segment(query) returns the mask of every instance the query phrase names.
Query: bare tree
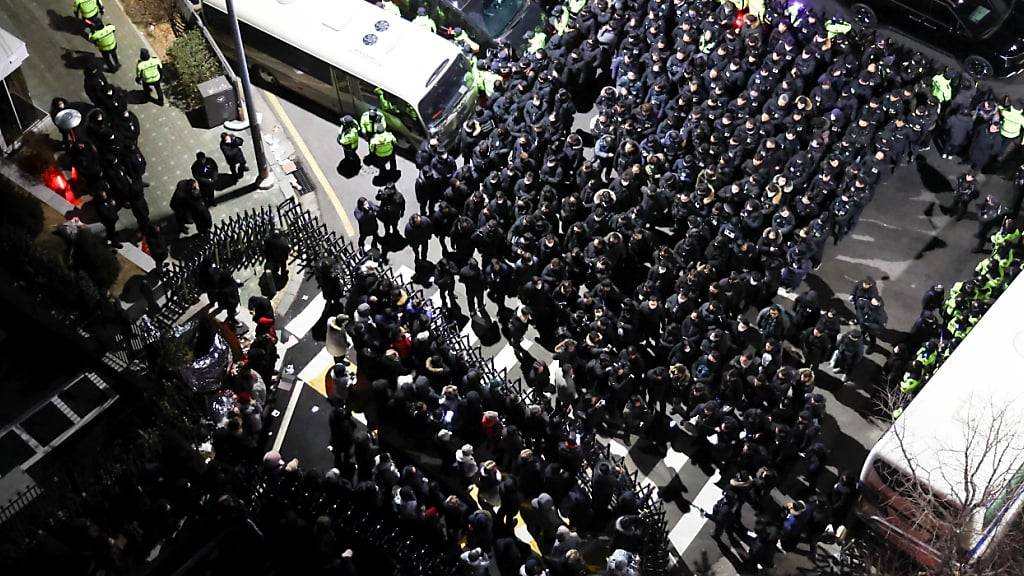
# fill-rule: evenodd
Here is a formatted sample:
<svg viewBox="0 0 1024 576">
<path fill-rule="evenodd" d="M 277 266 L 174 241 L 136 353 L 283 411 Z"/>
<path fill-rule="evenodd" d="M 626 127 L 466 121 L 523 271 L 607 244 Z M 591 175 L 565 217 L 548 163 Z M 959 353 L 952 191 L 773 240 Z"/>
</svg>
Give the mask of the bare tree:
<svg viewBox="0 0 1024 576">
<path fill-rule="evenodd" d="M 1003 406 L 969 397 L 953 422 L 934 422 L 936 433 L 927 444 L 927 461 L 920 457 L 923 445 L 906 434 L 906 418 L 894 417 L 891 429 L 909 474 L 893 469 L 883 481 L 899 495 L 885 502 L 886 508 L 900 519 L 902 525 L 936 553 L 937 560 L 933 565 L 911 571 L 930 576 L 1018 576 L 1024 573 L 1024 522 L 1021 514 L 1008 518 L 1002 510 L 1008 508 L 1024 477 L 1024 436 L 1021 422 L 1024 414 L 1014 406 Z M 907 574 L 907 562 L 894 559 L 890 551 L 879 551 L 870 562 L 878 574 Z M 896 390 L 881 393 L 880 406 L 887 414 L 898 414 L 909 398 Z M 976 558 L 967 553 L 994 522 L 1002 525 L 983 554 Z M 950 427 L 959 431 L 951 434 Z"/>
</svg>

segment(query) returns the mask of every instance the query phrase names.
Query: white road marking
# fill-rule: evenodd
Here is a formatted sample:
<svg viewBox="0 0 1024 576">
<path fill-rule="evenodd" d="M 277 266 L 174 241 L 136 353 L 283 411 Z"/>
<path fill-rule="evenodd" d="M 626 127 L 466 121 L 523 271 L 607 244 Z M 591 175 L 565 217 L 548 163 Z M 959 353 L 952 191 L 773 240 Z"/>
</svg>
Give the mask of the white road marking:
<svg viewBox="0 0 1024 576">
<path fill-rule="evenodd" d="M 470 345 L 475 346 L 479 343 L 479 339 L 475 333 L 472 328 L 472 321 L 469 321 L 463 328 L 460 333 L 461 335 L 469 338 Z"/>
<path fill-rule="evenodd" d="M 716 471 L 692 501 L 692 505 L 689 511 L 678 521 L 669 534 L 669 539 L 674 548 L 682 555 L 696 538 L 701 530 L 708 522 L 701 509 L 710 511 L 722 495 L 722 489 L 715 484 L 721 479 L 720 473 Z"/>
<path fill-rule="evenodd" d="M 663 459 L 665 466 L 673 470 L 677 473 L 684 467 L 689 460 L 689 456 L 684 453 L 676 451 L 669 447 L 665 457 Z"/>
<path fill-rule="evenodd" d="M 309 382 L 323 374 L 325 370 L 334 365 L 334 358 L 327 350 L 324 346 L 317 354 L 297 375 L 297 379 Z"/>
<path fill-rule="evenodd" d="M 305 387 L 305 381 L 298 381 L 298 386 L 293 387 L 286 410 L 284 414 L 273 445 L 273 451 L 279 451 L 283 443 L 300 395 Z"/>
<path fill-rule="evenodd" d="M 518 358 L 516 357 L 514 348 L 508 344 L 494 357 L 494 367 L 499 370 L 504 369 L 510 369 L 518 362 Z M 527 339 L 523 339 L 522 344 L 522 348 L 527 351 L 533 346 L 533 342 Z"/>
<path fill-rule="evenodd" d="M 297 339 L 303 338 L 322 316 L 326 305 L 325 299 L 321 293 L 318 293 L 309 304 L 307 304 L 300 314 L 296 316 L 286 325 L 285 330 Z"/>
<path fill-rule="evenodd" d="M 404 283 L 411 283 L 412 278 L 415 274 L 415 271 L 407 265 L 403 265 L 395 271 L 396 276 Z"/>
</svg>

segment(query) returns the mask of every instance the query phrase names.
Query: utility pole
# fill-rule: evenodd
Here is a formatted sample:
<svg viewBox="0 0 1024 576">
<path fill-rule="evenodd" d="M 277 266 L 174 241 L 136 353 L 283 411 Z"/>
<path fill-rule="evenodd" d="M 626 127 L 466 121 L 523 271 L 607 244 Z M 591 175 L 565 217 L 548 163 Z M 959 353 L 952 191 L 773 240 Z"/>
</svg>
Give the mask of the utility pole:
<svg viewBox="0 0 1024 576">
<path fill-rule="evenodd" d="M 272 184 L 273 182 L 266 156 L 257 114 L 255 108 L 248 68 L 240 31 L 233 0 L 226 0 L 228 18 L 232 29 L 239 68 L 238 73 L 241 81 L 253 146 L 258 170 L 257 185 L 263 188 L 265 184 Z"/>
</svg>

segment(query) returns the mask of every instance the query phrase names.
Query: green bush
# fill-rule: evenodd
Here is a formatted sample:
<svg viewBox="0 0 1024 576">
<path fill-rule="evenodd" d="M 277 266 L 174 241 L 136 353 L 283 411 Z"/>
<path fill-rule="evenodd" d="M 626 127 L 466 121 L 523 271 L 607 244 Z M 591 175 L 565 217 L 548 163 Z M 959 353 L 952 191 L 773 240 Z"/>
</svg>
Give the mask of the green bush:
<svg viewBox="0 0 1024 576">
<path fill-rule="evenodd" d="M 105 241 L 87 230 L 82 229 L 75 237 L 71 259 L 73 267 L 83 272 L 90 278 L 99 292 L 106 293 L 117 278 L 120 271 L 120 263 L 115 255 L 107 246 Z"/>
<path fill-rule="evenodd" d="M 201 32 L 196 29 L 192 29 L 182 36 L 178 37 L 167 51 L 169 78 L 167 85 L 168 96 L 175 105 L 186 110 L 192 110 L 200 106 L 201 100 L 197 85 L 224 73 L 219 62 L 209 48 Z"/>
</svg>

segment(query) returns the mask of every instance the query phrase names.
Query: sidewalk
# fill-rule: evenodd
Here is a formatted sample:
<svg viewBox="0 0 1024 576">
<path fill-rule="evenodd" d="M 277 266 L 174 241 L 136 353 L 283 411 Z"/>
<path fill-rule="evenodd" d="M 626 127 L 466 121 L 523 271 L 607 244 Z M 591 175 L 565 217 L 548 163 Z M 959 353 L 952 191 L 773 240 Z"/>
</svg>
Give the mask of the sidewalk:
<svg viewBox="0 0 1024 576">
<path fill-rule="evenodd" d="M 26 42 L 30 56 L 22 68 L 34 103 L 47 112 L 53 97 L 64 97 L 76 107 L 90 107 L 83 88 L 83 68 L 91 60 L 100 62 L 97 50 L 81 35 L 79 22 L 72 14 L 72 1 L 66 0 L 0 0 L 0 25 Z M 219 149 L 219 136 L 224 128 L 206 129 L 192 127 L 184 112 L 167 102 L 162 108 L 148 102 L 143 104 L 131 104 L 130 108 L 138 117 L 143 131 L 138 143 L 148 162 L 146 180 L 152 185 L 146 190 L 152 220 L 160 221 L 170 216 L 169 202 L 177 181 L 190 177 L 190 168 L 197 151 L 202 150 L 217 161 L 223 174 L 228 170 Z M 133 93 L 138 87 L 135 83 L 135 67 L 140 49 L 147 46 L 143 37 L 129 20 L 117 0 L 106 0 L 104 21 L 117 26 L 118 54 L 121 64 L 120 71 L 106 76 L 115 84 L 126 90 L 130 103 L 139 101 Z M 255 190 L 236 196 L 232 193 L 250 184 L 255 175 L 255 164 L 249 132 L 239 133 L 246 141 L 245 152 L 250 168 L 243 180 L 217 192 L 217 197 L 229 197 L 212 209 L 215 222 L 231 214 L 256 206 L 279 203 L 290 191 L 286 189 Z M 129 210 L 121 210 L 119 228 L 135 229 L 134 219 Z M 268 158 L 273 164 L 277 159 L 268 147 Z M 59 134 L 50 123 L 51 135 L 59 139 Z"/>
</svg>

